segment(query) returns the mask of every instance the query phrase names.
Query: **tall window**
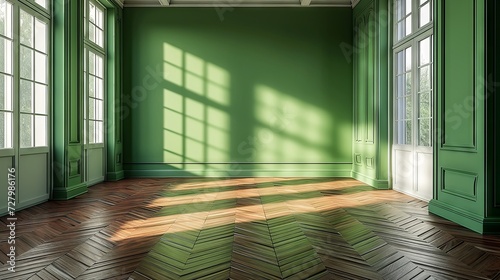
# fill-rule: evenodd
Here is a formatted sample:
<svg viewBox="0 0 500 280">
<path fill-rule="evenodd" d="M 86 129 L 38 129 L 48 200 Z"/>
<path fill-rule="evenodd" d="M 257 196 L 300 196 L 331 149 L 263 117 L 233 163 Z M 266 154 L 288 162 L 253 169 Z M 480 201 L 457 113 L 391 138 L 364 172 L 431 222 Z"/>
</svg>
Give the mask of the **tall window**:
<svg viewBox="0 0 500 280">
<path fill-rule="evenodd" d="M 43 20 L 20 8 L 20 44 L 19 48 L 20 62 L 19 66 L 20 72 L 19 90 L 20 94 L 20 144 L 21 148 L 32 147 L 39 147 L 48 146 L 48 41 L 48 24 Z"/>
<path fill-rule="evenodd" d="M 13 116 L 14 112 L 13 99 L 13 77 L 14 79 L 13 67 L 13 7 L 11 3 L 4 1 L 0 3 L 0 149 L 13 148 L 13 136 L 14 132 L 13 127 Z"/>
<path fill-rule="evenodd" d="M 433 94 L 432 81 L 432 71 L 433 57 L 432 48 L 433 44 L 432 27 L 432 0 L 395 0 L 394 53 L 394 96 L 395 112 L 394 116 L 395 126 L 395 144 L 428 147 L 432 147 L 432 98 Z"/>
<path fill-rule="evenodd" d="M 96 2 L 90 0 L 86 2 L 85 15 L 85 48 L 84 53 L 85 65 L 84 69 L 86 101 L 85 106 L 86 112 L 85 116 L 86 130 L 86 144 L 99 144 L 104 143 L 104 98 L 105 94 L 104 89 L 105 57 L 106 55 L 104 42 L 105 34 L 105 8 Z"/>
<path fill-rule="evenodd" d="M 49 30 L 48 8 L 49 0 L 6 1 L 2 0 L 0 4 L 0 149 L 43 147 L 48 147 L 49 143 Z M 22 2 L 34 2 L 35 8 L 24 6 Z"/>
</svg>

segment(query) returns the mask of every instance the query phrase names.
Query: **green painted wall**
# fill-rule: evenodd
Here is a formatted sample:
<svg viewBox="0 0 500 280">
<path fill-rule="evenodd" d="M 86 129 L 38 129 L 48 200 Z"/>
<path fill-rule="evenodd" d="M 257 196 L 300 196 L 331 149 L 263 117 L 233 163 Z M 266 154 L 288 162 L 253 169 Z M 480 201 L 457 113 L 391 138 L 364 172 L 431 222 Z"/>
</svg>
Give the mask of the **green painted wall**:
<svg viewBox="0 0 500 280">
<path fill-rule="evenodd" d="M 498 113 L 494 113 L 498 108 L 497 86 L 498 74 L 495 69 L 498 62 L 497 50 L 496 19 L 498 8 L 494 0 L 441 0 L 436 3 L 436 21 L 435 25 L 436 51 L 436 134 L 439 141 L 435 148 L 435 181 L 434 198 L 428 207 L 431 212 L 447 218 L 481 233 L 500 233 L 500 200 L 498 196 L 498 187 L 495 183 L 498 175 L 498 159 L 493 156 L 498 147 L 498 125 Z"/>
<path fill-rule="evenodd" d="M 354 32 L 353 45 L 342 45 L 343 51 L 351 57 L 354 68 L 353 75 L 354 79 L 353 96 L 353 151 L 352 155 L 353 167 L 352 177 L 378 188 L 388 188 L 389 168 L 389 157 L 388 150 L 390 146 L 388 123 L 389 114 L 388 105 L 389 89 L 388 84 L 389 62 L 388 34 L 389 24 L 388 1 L 382 0 L 363 0 L 355 7 L 353 20 Z"/>
<path fill-rule="evenodd" d="M 84 111 L 83 66 L 83 0 L 73 0 L 71 1 L 54 1 L 53 14 L 53 81 L 53 158 L 52 166 L 53 180 L 52 199 L 68 199 L 86 192 L 88 186 L 84 174 L 85 157 L 84 152 L 84 134 L 83 115 Z M 124 177 L 121 164 L 118 160 L 121 156 L 122 151 L 121 142 L 121 112 L 120 108 L 121 86 L 121 19 L 122 9 L 113 1 L 102 0 L 101 3 L 106 6 L 108 17 L 107 25 L 110 31 L 107 40 L 108 62 L 106 66 L 107 72 L 107 80 L 106 143 L 106 150 L 108 158 L 106 169 L 107 180 L 117 180 Z"/>
<path fill-rule="evenodd" d="M 226 176 L 301 176 L 350 176 L 352 157 L 352 65 L 340 48 L 341 43 L 352 43 L 352 9 L 345 8 L 239 8 L 220 14 L 213 8 L 165 9 L 139 8 L 124 8 L 124 105 L 124 155 L 125 169 L 128 176 L 180 176 L 203 175 Z"/>
</svg>

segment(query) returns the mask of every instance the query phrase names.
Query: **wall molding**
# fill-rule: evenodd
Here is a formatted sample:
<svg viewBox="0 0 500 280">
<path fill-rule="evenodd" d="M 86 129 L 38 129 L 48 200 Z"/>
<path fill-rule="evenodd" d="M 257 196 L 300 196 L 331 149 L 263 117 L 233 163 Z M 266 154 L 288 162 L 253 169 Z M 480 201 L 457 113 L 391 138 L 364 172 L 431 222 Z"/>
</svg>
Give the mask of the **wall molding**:
<svg viewBox="0 0 500 280">
<path fill-rule="evenodd" d="M 367 184 L 377 189 L 390 189 L 388 180 L 380 180 L 367 176 L 355 171 L 351 171 L 351 177 L 362 182 Z"/>
<path fill-rule="evenodd" d="M 493 228 L 500 228 L 500 219 L 485 218 L 480 215 L 475 214 L 459 208 L 455 206 L 432 199 L 429 203 L 429 212 L 433 214 L 437 215 L 461 225 L 481 234 L 485 234 Z"/>
</svg>

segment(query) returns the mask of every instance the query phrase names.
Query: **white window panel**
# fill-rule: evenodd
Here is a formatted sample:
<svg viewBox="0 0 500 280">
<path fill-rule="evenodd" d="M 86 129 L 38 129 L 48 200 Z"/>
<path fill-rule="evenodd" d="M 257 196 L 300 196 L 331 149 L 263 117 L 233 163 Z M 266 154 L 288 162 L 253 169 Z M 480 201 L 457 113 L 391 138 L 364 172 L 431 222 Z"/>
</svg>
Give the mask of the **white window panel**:
<svg viewBox="0 0 500 280">
<path fill-rule="evenodd" d="M 12 115 L 14 115 L 10 112 L 6 112 L 0 111 L 0 149 L 7 148 L 12 148 L 13 129 L 12 124 L 13 120 L 12 119 Z"/>
<path fill-rule="evenodd" d="M 38 20 L 40 19 L 35 19 L 35 49 L 40 52 L 46 54 L 47 52 L 47 44 L 48 42 L 47 37 L 48 29 L 48 25 L 42 21 Z"/>
<path fill-rule="evenodd" d="M 46 0 L 35 0 L 35 4 L 36 3 L 46 9 L 48 8 L 48 1 Z"/>
<path fill-rule="evenodd" d="M 47 89 L 49 88 L 45 85 L 39 84 L 35 84 L 35 113 L 38 114 L 47 114 L 48 112 L 48 94 Z"/>
<path fill-rule="evenodd" d="M 12 77 L 4 74 L 0 74 L 0 110 L 12 111 L 13 95 L 12 81 Z"/>
<path fill-rule="evenodd" d="M 8 38 L 12 39 L 13 21 L 13 8 L 12 4 L 6 1 L 0 1 L 0 35 L 2 35 Z"/>
<path fill-rule="evenodd" d="M 35 141 L 34 146 L 36 147 L 40 147 L 47 146 L 47 130 L 47 116 L 43 116 L 37 115 L 35 117 L 35 132 L 34 139 Z"/>
<path fill-rule="evenodd" d="M 12 74 L 13 63 L 12 58 L 12 41 L 8 39 L 4 38 L 0 38 L 0 71 L 8 74 Z"/>
<path fill-rule="evenodd" d="M 35 51 L 35 81 L 41 83 L 46 83 L 47 81 L 47 70 L 48 66 L 47 59 L 47 55 L 39 52 Z"/>
</svg>

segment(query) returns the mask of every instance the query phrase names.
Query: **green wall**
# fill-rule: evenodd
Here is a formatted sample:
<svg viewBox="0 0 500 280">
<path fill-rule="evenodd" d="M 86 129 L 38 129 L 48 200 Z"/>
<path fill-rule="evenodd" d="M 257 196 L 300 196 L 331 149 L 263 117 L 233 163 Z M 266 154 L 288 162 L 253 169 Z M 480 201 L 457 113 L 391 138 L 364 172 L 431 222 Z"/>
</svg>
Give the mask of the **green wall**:
<svg viewBox="0 0 500 280">
<path fill-rule="evenodd" d="M 84 150 L 84 109 L 83 66 L 83 22 L 84 0 L 72 0 L 70 1 L 54 1 L 53 12 L 53 120 L 53 160 L 52 167 L 53 177 L 52 199 L 68 199 L 86 192 L 88 187 L 84 172 L 86 161 Z M 109 30 L 106 45 L 108 53 L 106 67 L 107 108 L 106 113 L 106 150 L 108 158 L 106 168 L 106 180 L 118 180 L 124 177 L 120 159 L 121 155 L 121 122 L 122 118 L 120 109 L 121 85 L 121 24 L 122 10 L 115 1 L 101 0 L 101 4 L 105 5 L 107 10 L 107 26 Z"/>
<path fill-rule="evenodd" d="M 498 4 L 490 0 L 440 0 L 435 6 L 437 20 L 435 24 L 436 52 L 436 121 L 435 125 L 438 142 L 435 148 L 434 198 L 428 207 L 431 212 L 449 219 L 481 233 L 500 233 L 500 207 L 499 186 L 495 183 L 498 178 L 498 153 L 498 123 L 499 117 L 498 112 L 498 73 L 496 69 L 498 64 L 498 43 L 497 26 Z"/>
<path fill-rule="evenodd" d="M 141 8 L 124 8 L 124 105 L 124 164 L 127 176 L 190 176 L 194 175 L 223 176 L 350 176 L 352 157 L 352 64 L 341 50 L 341 43 L 352 43 L 352 10 L 348 8 L 243 8 L 225 12 L 221 17 L 213 8 L 165 9 Z"/>
<path fill-rule="evenodd" d="M 389 175 L 389 154 L 390 140 L 388 123 L 389 115 L 389 105 L 388 101 L 389 93 L 388 81 L 389 65 L 388 31 L 390 24 L 388 9 L 388 0 L 363 0 L 355 7 L 353 20 L 354 28 L 353 46 L 343 44 L 343 51 L 347 54 L 351 54 L 354 67 L 353 75 L 354 79 L 353 98 L 353 150 L 352 154 L 353 168 L 352 176 L 375 187 L 384 189 L 389 187 L 388 181 Z"/>
</svg>

